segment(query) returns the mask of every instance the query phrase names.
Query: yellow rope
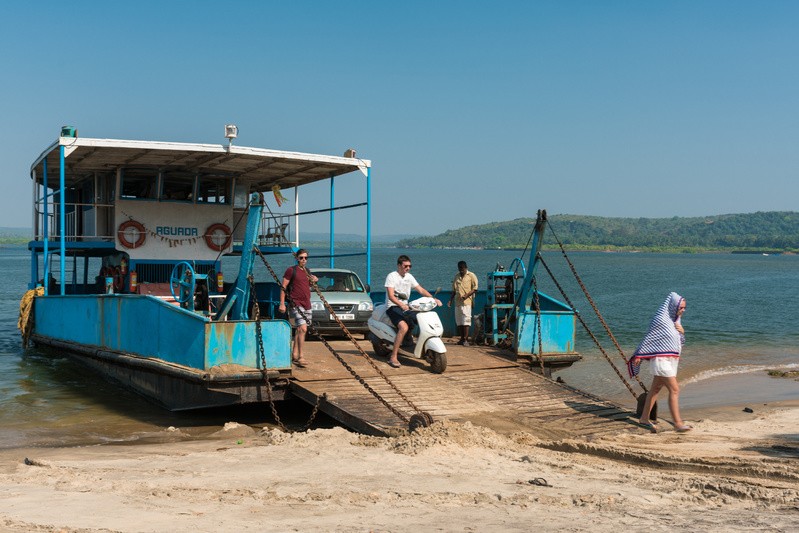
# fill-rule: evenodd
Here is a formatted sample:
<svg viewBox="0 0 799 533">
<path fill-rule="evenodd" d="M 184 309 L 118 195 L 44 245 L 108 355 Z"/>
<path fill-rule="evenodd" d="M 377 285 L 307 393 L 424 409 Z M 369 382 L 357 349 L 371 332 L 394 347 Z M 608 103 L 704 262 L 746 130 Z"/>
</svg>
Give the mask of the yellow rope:
<svg viewBox="0 0 799 533">
<path fill-rule="evenodd" d="M 33 306 L 35 297 L 44 295 L 44 287 L 38 287 L 34 289 L 26 291 L 20 302 L 19 320 L 17 325 L 22 334 L 23 348 L 28 347 L 29 338 L 33 330 L 34 322 Z"/>
</svg>

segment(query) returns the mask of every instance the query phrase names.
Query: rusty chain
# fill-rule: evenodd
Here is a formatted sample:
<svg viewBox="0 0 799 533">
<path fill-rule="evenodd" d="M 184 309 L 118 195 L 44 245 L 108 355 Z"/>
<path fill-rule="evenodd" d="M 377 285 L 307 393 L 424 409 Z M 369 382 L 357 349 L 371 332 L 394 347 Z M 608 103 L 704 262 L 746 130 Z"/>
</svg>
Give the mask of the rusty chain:
<svg viewBox="0 0 799 533">
<path fill-rule="evenodd" d="M 565 248 L 552 227 L 551 223 L 547 220 L 549 226 L 553 236 L 558 244 L 562 254 L 588 301 L 605 330 L 624 361 L 626 365 L 628 361 L 621 347 L 597 307 L 567 254 Z M 634 377 L 645 393 L 647 389 L 636 374 Z"/>
<path fill-rule="evenodd" d="M 415 412 L 424 415 L 425 413 L 410 400 L 382 371 L 361 347 L 357 341 L 352 335 L 324 297 L 318 287 L 314 285 L 314 289 L 326 308 L 355 347 L 359 353 L 377 373 Z M 411 421 L 407 416 L 392 405 L 367 383 L 350 364 L 345 361 L 323 336 L 317 333 L 312 321 L 309 327 L 312 334 L 318 336 L 321 341 L 330 352 L 349 373 L 371 394 L 396 416 L 405 423 Z M 258 248 L 254 246 L 254 249 L 282 291 L 286 290 L 262 253 Z M 289 305 L 293 305 L 287 293 L 286 295 Z M 303 266 L 298 266 L 307 273 L 309 273 Z"/>
<path fill-rule="evenodd" d="M 266 385 L 267 397 L 273 416 L 279 427 L 284 431 L 291 432 L 284 424 L 280 418 L 273 398 L 272 387 L 268 377 L 267 365 L 263 343 L 263 339 L 260 314 L 260 308 L 257 299 L 253 298 L 255 315 L 254 319 L 256 323 L 256 339 L 260 356 L 261 364 L 261 371 Z M 311 426 L 317 415 L 322 400 L 326 398 L 326 394 L 318 396 L 308 421 L 298 432 L 307 431 Z M 251 274 L 248 279 L 251 286 L 251 295 L 254 295 L 254 280 Z"/>
<path fill-rule="evenodd" d="M 589 335 L 595 344 L 630 392 L 636 398 L 638 397 L 628 382 L 623 376 L 616 366 L 612 361 L 593 333 L 583 319 L 581 314 L 576 309 L 546 263 L 543 259 L 539 252 L 538 259 L 547 271 L 566 302 L 572 309 L 583 327 Z"/>
<path fill-rule="evenodd" d="M 541 315 L 539 294 L 535 275 L 532 278 L 532 283 L 534 291 L 534 295 L 536 314 L 537 337 L 538 337 L 539 350 L 537 356 L 541 369 L 542 375 L 546 375 L 545 372 L 543 358 L 543 351 L 542 334 Z"/>
</svg>

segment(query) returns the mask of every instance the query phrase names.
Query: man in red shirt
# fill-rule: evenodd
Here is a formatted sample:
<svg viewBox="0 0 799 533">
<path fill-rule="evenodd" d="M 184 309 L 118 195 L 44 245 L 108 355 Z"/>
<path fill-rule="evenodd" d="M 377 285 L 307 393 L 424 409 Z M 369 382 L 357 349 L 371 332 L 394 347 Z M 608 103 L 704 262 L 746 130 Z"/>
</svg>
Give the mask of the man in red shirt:
<svg viewBox="0 0 799 533">
<path fill-rule="evenodd" d="M 300 248 L 296 254 L 298 264 L 286 270 L 282 281 L 283 290 L 281 292 L 279 310 L 282 314 L 286 312 L 286 305 L 285 301 L 287 295 L 296 326 L 295 341 L 292 350 L 292 362 L 297 366 L 303 368 L 307 366 L 307 362 L 303 356 L 303 350 L 308 327 L 311 321 L 310 285 L 319 280 L 307 269 L 308 251 Z"/>
</svg>

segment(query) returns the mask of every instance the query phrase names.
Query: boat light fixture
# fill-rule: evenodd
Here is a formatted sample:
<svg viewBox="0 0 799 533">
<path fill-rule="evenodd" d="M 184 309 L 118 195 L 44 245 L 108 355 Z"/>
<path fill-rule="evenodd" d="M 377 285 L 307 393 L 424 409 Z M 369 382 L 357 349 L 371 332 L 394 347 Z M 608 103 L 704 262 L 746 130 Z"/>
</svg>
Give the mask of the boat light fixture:
<svg viewBox="0 0 799 533">
<path fill-rule="evenodd" d="M 225 124 L 225 136 L 228 140 L 227 152 L 229 152 L 232 144 L 233 139 L 237 138 L 238 133 L 238 129 L 236 125 L 232 124 Z"/>
<path fill-rule="evenodd" d="M 351 148 L 349 149 L 347 149 L 344 153 L 344 157 L 349 158 L 355 158 L 356 156 L 356 150 Z"/>
<path fill-rule="evenodd" d="M 61 131 L 61 137 L 64 137 L 77 138 L 77 129 L 71 126 L 62 126 Z"/>
</svg>

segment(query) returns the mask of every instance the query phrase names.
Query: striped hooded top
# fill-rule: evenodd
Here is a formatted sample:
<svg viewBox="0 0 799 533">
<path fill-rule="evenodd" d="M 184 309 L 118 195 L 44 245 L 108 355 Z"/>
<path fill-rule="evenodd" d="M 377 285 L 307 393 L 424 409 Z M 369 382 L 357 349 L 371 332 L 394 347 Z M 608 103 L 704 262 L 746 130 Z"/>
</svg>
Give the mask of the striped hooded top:
<svg viewBox="0 0 799 533">
<path fill-rule="evenodd" d="M 637 375 L 640 369 L 641 360 L 664 356 L 669 357 L 679 357 L 684 339 L 674 325 L 678 320 L 677 313 L 683 298 L 675 292 L 671 292 L 656 313 L 651 322 L 647 333 L 635 351 L 628 363 L 628 370 L 631 377 Z"/>
</svg>

